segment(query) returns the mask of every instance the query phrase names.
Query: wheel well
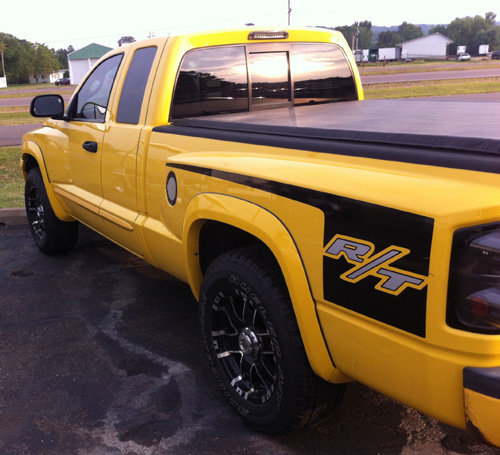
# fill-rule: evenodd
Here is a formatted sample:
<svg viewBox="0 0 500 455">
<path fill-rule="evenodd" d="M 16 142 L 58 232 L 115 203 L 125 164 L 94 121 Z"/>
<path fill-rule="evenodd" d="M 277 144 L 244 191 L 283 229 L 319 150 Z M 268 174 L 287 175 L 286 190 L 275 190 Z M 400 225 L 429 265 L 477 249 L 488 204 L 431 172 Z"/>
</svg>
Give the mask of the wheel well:
<svg viewBox="0 0 500 455">
<path fill-rule="evenodd" d="M 244 231 L 234 227 L 220 222 L 208 221 L 203 226 L 200 233 L 199 242 L 199 257 L 201 270 L 204 275 L 208 267 L 213 260 L 220 255 L 226 252 L 240 248 L 257 245 L 261 245 L 270 251 L 266 245 L 258 238 Z"/>
<path fill-rule="evenodd" d="M 31 155 L 25 155 L 24 159 L 23 157 L 24 163 L 24 168 L 26 175 L 31 169 L 35 168 L 39 168 L 39 164 L 35 158 Z"/>
</svg>

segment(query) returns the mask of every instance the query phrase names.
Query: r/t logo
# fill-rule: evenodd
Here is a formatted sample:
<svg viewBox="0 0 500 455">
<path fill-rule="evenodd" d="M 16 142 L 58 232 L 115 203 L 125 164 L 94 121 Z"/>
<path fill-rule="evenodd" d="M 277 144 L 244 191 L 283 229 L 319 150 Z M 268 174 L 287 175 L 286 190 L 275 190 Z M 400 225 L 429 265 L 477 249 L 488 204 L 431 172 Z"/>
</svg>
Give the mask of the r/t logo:
<svg viewBox="0 0 500 455">
<path fill-rule="evenodd" d="M 391 246 L 378 253 L 375 253 L 375 246 L 370 242 L 341 235 L 336 235 L 332 240 L 326 250 L 326 254 L 334 259 L 339 259 L 342 257 L 349 263 L 355 266 L 340 276 L 343 280 L 356 283 L 369 276 L 379 277 L 379 281 L 375 287 L 375 289 L 394 295 L 398 295 L 408 287 L 410 287 L 420 290 L 424 288 L 427 284 L 427 277 L 393 267 L 391 264 L 402 257 L 410 253 L 409 249 L 396 246 Z"/>
</svg>

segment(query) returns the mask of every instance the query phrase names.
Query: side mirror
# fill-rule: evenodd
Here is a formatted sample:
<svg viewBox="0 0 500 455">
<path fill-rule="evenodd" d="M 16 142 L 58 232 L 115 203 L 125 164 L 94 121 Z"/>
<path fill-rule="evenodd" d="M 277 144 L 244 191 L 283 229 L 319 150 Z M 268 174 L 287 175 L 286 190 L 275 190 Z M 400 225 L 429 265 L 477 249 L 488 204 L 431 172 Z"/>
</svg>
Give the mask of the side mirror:
<svg viewBox="0 0 500 455">
<path fill-rule="evenodd" d="M 49 117 L 56 118 L 64 116 L 64 102 L 63 98 L 59 95 L 41 95 L 35 97 L 32 101 L 30 107 L 30 114 L 34 117 Z"/>
</svg>

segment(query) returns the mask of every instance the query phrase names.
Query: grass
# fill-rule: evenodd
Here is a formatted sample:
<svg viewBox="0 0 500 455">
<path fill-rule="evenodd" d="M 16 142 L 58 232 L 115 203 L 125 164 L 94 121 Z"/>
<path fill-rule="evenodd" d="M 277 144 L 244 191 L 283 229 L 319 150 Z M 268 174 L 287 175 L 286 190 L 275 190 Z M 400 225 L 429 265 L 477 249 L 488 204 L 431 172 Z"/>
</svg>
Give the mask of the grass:
<svg viewBox="0 0 500 455">
<path fill-rule="evenodd" d="M 27 91 L 35 89 L 46 88 L 47 86 L 51 87 L 51 84 L 43 83 L 45 84 L 21 84 L 11 85 L 5 88 L 0 89 L 0 94 L 7 92 L 25 90 Z"/>
<path fill-rule="evenodd" d="M 36 95 L 49 94 L 57 93 L 63 95 L 71 95 L 75 89 L 75 86 L 56 86 L 53 84 L 35 84 L 31 85 L 16 85 L 5 88 L 0 89 L 0 99 L 15 98 L 22 98 L 27 97 L 31 98 Z M 35 94 L 33 94 L 33 90 L 36 90 Z"/>
<path fill-rule="evenodd" d="M 21 152 L 21 147 L 0 147 L 0 208 L 9 208 L 22 207 L 24 204 L 24 180 L 20 168 L 19 163 Z"/>
<path fill-rule="evenodd" d="M 30 115 L 31 114 L 25 110 L 29 110 L 29 107 L 24 107 L 24 111 L 21 109 L 17 109 L 9 111 L 4 111 L 0 110 L 0 126 L 9 125 L 30 124 L 43 122 L 44 118 L 36 119 Z"/>
<path fill-rule="evenodd" d="M 401 83 L 380 84 L 364 85 L 364 89 L 365 99 L 388 99 L 403 98 L 424 97 L 443 96 L 488 93 L 500 92 L 500 77 L 492 77 L 494 78 L 460 79 L 456 79 L 432 81 L 409 82 Z"/>
</svg>

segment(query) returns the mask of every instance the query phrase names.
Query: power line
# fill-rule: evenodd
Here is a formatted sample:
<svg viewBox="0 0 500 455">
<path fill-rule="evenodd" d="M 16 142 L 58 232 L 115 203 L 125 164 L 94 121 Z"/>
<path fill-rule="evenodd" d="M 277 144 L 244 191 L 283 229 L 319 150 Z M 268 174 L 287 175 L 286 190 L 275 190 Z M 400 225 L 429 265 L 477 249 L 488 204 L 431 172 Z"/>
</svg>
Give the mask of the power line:
<svg viewBox="0 0 500 455">
<path fill-rule="evenodd" d="M 156 36 L 160 35 L 168 34 L 174 31 L 188 28 L 191 29 L 211 27 L 216 28 L 220 28 L 222 21 L 212 22 L 184 25 L 179 25 L 165 28 L 129 31 L 121 33 L 108 34 L 106 35 L 90 36 L 75 38 L 70 38 L 58 40 L 45 41 L 44 44 L 66 43 L 78 41 L 92 41 L 100 39 L 113 39 L 119 36 L 142 34 L 154 33 Z M 285 16 L 285 12 L 282 14 L 264 14 L 259 17 L 261 23 L 268 17 Z M 241 18 L 236 18 L 224 19 L 222 23 L 241 21 L 242 25 L 248 18 Z"/>
</svg>

